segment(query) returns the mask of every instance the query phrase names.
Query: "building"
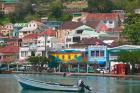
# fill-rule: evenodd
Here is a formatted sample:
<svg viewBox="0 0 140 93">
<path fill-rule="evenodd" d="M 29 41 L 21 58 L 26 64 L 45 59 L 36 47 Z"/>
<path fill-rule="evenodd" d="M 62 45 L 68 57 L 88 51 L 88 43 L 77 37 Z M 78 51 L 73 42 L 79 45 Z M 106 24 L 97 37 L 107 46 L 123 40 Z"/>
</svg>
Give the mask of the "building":
<svg viewBox="0 0 140 93">
<path fill-rule="evenodd" d="M 19 38 L 21 38 L 25 36 L 30 34 L 37 33 L 44 31 L 46 28 L 44 24 L 40 22 L 36 21 L 30 21 L 27 26 L 22 28 L 22 29 L 19 30 Z"/>
<path fill-rule="evenodd" d="M 64 47 L 65 47 L 65 44 L 66 38 L 69 34 L 74 32 L 75 30 L 75 29 L 79 28 L 83 26 L 83 28 L 85 24 L 87 27 L 85 28 L 89 28 L 93 30 L 93 34 L 95 32 L 96 34 L 95 30 L 99 23 L 99 21 L 92 21 L 80 22 L 68 21 L 70 22 L 66 22 L 61 25 L 57 31 L 57 37 L 60 44 Z M 88 29 L 88 31 L 87 34 L 89 31 Z M 90 32 L 92 33 L 91 30 Z M 86 31 L 85 32 L 86 34 Z"/>
<path fill-rule="evenodd" d="M 96 38 L 90 37 L 92 38 L 83 38 L 81 41 L 74 44 L 70 45 L 70 48 L 82 48 L 84 49 L 89 48 L 87 47 L 92 45 L 93 46 L 98 45 L 102 46 L 100 45 L 105 46 L 109 46 L 101 40 Z"/>
<path fill-rule="evenodd" d="M 88 7 L 88 2 L 84 0 L 83 1 L 81 0 L 79 1 L 75 1 L 63 3 L 63 6 L 70 9 L 83 9 Z"/>
<path fill-rule="evenodd" d="M 17 23 L 13 24 L 13 30 L 11 34 L 12 37 L 14 37 L 18 38 L 19 36 L 20 29 L 24 28 L 22 27 L 27 27 L 28 25 L 28 23 Z"/>
<path fill-rule="evenodd" d="M 134 10 L 135 14 L 140 14 L 140 9 L 136 9 Z"/>
<path fill-rule="evenodd" d="M 48 28 L 54 29 L 54 30 L 59 28 L 62 24 L 62 22 L 60 21 L 45 21 L 43 22 L 47 29 Z"/>
<path fill-rule="evenodd" d="M 59 71 L 72 72 L 80 72 L 80 65 L 78 64 L 85 63 L 83 60 L 84 57 L 83 56 L 84 52 L 76 50 L 61 50 L 59 51 L 55 51 L 49 52 L 49 56 L 50 60 L 49 67 L 54 68 L 58 68 Z M 86 70 L 85 71 L 86 73 Z"/>
<path fill-rule="evenodd" d="M 94 37 L 95 38 L 99 38 L 99 33 L 95 32 L 95 30 L 88 26 L 84 25 L 81 26 L 73 30 L 66 36 L 65 37 L 65 47 L 68 47 L 69 49 L 69 45 L 79 42 L 81 41 L 79 40 L 82 40 L 84 38 L 89 38 Z"/>
<path fill-rule="evenodd" d="M 3 14 L 8 14 L 15 11 L 17 7 L 18 5 L 19 7 L 19 4 L 17 0 L 2 0 L 2 4 L 0 4 L 1 10 L 5 13 Z"/>
<path fill-rule="evenodd" d="M 101 66 L 105 66 L 107 61 L 107 46 L 102 46 L 98 45 L 100 46 L 96 45 L 94 46 L 89 46 L 88 49 L 88 62 L 91 64 L 99 64 Z"/>
<path fill-rule="evenodd" d="M 0 33 L 1 33 L 5 36 L 11 36 L 11 34 L 13 30 L 13 25 L 14 24 L 10 23 L 8 24 L 7 24 L 3 26 L 2 25 L 0 29 Z"/>
<path fill-rule="evenodd" d="M 107 47 L 105 46 L 96 45 L 94 46 L 90 46 L 86 49 L 81 50 L 79 49 L 68 49 L 57 51 L 51 51 L 49 52 L 49 56 L 50 60 L 49 67 L 53 68 L 57 68 L 59 70 L 57 71 L 73 72 L 93 72 L 99 67 L 104 67 L 106 66 L 107 58 Z"/>
<path fill-rule="evenodd" d="M 19 58 L 19 47 L 17 46 L 7 46 L 5 47 L 0 49 L 0 64 L 4 64 L 17 63 Z"/>
<path fill-rule="evenodd" d="M 24 60 L 29 56 L 36 56 L 38 55 L 43 56 L 47 56 L 48 49 L 49 50 L 53 50 L 58 48 L 59 46 L 57 44 L 57 38 L 54 36 L 56 36 L 56 32 L 54 30 L 50 29 L 46 30 L 48 31 L 42 31 L 44 32 L 34 34 L 30 34 L 22 38 L 22 41 L 19 53 L 19 56 L 20 60 Z"/>
<path fill-rule="evenodd" d="M 66 22 L 61 25 L 57 31 L 57 34 L 56 35 L 58 39 L 59 44 L 64 47 L 65 45 L 65 36 L 67 36 L 72 30 L 77 28 L 78 27 L 82 25 L 82 23 L 80 22 L 74 22 L 68 21 L 70 22 Z"/>
</svg>

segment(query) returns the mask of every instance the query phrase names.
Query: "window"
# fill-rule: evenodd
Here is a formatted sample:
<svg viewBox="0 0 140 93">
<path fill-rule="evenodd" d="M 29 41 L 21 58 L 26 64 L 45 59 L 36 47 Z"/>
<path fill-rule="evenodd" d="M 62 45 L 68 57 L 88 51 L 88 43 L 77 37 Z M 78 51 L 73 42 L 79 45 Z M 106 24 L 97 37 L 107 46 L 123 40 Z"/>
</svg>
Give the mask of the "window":
<svg viewBox="0 0 140 93">
<path fill-rule="evenodd" d="M 100 57 L 104 57 L 104 51 L 102 49 L 100 52 Z"/>
<path fill-rule="evenodd" d="M 77 32 L 76 30 L 77 34 L 82 34 L 83 30 L 77 30 Z"/>
<path fill-rule="evenodd" d="M 73 42 L 79 42 L 80 41 L 80 37 L 73 37 Z"/>
<path fill-rule="evenodd" d="M 21 51 L 21 57 L 27 57 L 28 55 L 28 51 Z"/>
<path fill-rule="evenodd" d="M 42 51 L 42 56 L 46 56 L 46 51 Z"/>
<path fill-rule="evenodd" d="M 99 51 L 96 51 L 96 57 L 99 57 Z"/>
<path fill-rule="evenodd" d="M 104 23 L 107 23 L 107 20 L 104 20 Z"/>
<path fill-rule="evenodd" d="M 111 20 L 109 20 L 109 23 L 112 24 L 114 22 Z"/>
<path fill-rule="evenodd" d="M 35 51 L 31 51 L 31 56 L 35 56 Z"/>
<path fill-rule="evenodd" d="M 95 56 L 95 51 L 91 51 L 91 56 Z"/>
<path fill-rule="evenodd" d="M 66 42 L 70 42 L 71 40 L 71 38 L 68 38 L 67 37 Z"/>
<path fill-rule="evenodd" d="M 50 43 L 50 41 L 47 41 L 47 43 Z"/>
</svg>

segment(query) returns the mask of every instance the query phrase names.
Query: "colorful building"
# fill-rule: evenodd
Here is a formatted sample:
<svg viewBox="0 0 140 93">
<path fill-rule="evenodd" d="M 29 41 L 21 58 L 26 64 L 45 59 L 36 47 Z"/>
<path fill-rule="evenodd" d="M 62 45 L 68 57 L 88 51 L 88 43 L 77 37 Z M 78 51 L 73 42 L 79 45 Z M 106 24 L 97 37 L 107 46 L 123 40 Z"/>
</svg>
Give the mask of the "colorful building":
<svg viewBox="0 0 140 93">
<path fill-rule="evenodd" d="M 100 65 L 101 66 L 105 66 L 107 59 L 107 46 L 89 46 L 88 49 L 88 62 L 91 64 L 95 64 L 96 63 Z"/>
<path fill-rule="evenodd" d="M 96 69 L 95 65 L 99 67 L 104 67 L 106 66 L 107 58 L 107 47 L 105 46 L 90 46 L 86 49 L 81 50 L 79 49 L 68 50 L 58 51 L 53 51 L 49 52 L 49 56 L 50 60 L 49 67 L 56 68 L 58 68 L 59 71 L 77 72 L 90 72 Z"/>
</svg>

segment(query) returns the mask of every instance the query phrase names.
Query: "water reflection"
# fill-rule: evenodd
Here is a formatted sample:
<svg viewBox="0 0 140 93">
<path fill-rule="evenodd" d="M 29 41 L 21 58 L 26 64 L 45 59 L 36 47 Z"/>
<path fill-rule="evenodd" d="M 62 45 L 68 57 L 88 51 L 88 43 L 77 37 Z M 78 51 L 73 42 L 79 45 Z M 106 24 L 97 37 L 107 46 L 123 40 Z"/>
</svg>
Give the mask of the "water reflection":
<svg viewBox="0 0 140 93">
<path fill-rule="evenodd" d="M 7 76 L 5 74 L 4 76 L 0 76 L 0 93 L 20 93 L 21 92 L 21 88 L 15 79 Z"/>
<path fill-rule="evenodd" d="M 24 75 L 24 76 L 32 78 L 39 80 L 46 81 L 56 82 L 67 83 L 75 84 L 77 80 L 81 79 L 84 80 L 87 85 L 91 86 L 93 90 L 94 91 L 90 93 L 139 93 L 140 89 L 140 79 L 128 78 L 116 78 L 106 77 L 90 76 L 76 76 L 66 77 L 54 75 L 42 75 L 36 74 L 38 75 Z M 0 93 L 66 93 L 68 92 L 56 91 L 44 91 L 28 90 L 22 90 L 22 92 L 17 82 L 12 75 L 0 75 Z M 70 92 L 73 93 L 75 92 Z"/>
</svg>

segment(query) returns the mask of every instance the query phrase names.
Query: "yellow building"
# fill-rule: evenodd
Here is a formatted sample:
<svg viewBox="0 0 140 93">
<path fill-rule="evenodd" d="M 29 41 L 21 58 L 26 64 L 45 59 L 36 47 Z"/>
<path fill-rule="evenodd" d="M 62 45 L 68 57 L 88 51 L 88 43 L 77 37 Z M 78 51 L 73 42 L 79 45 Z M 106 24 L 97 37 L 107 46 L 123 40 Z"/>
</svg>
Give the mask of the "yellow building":
<svg viewBox="0 0 140 93">
<path fill-rule="evenodd" d="M 76 61 L 78 61 L 78 58 L 80 59 L 82 57 L 82 52 L 54 52 L 50 54 L 52 57 L 54 62 L 54 58 L 56 62 L 69 63 Z M 79 62 L 80 61 L 82 60 L 79 60 Z"/>
<path fill-rule="evenodd" d="M 85 56 L 85 52 L 81 51 L 69 50 L 63 50 L 65 51 L 60 51 L 50 52 L 49 55 L 50 61 L 48 65 L 50 65 L 48 66 L 52 68 L 56 68 L 60 71 L 65 72 L 80 72 L 81 68 L 82 68 L 84 67 L 84 70 L 81 72 L 86 72 L 86 69 L 85 68 L 86 68 L 88 63 L 87 56 Z"/>
</svg>

